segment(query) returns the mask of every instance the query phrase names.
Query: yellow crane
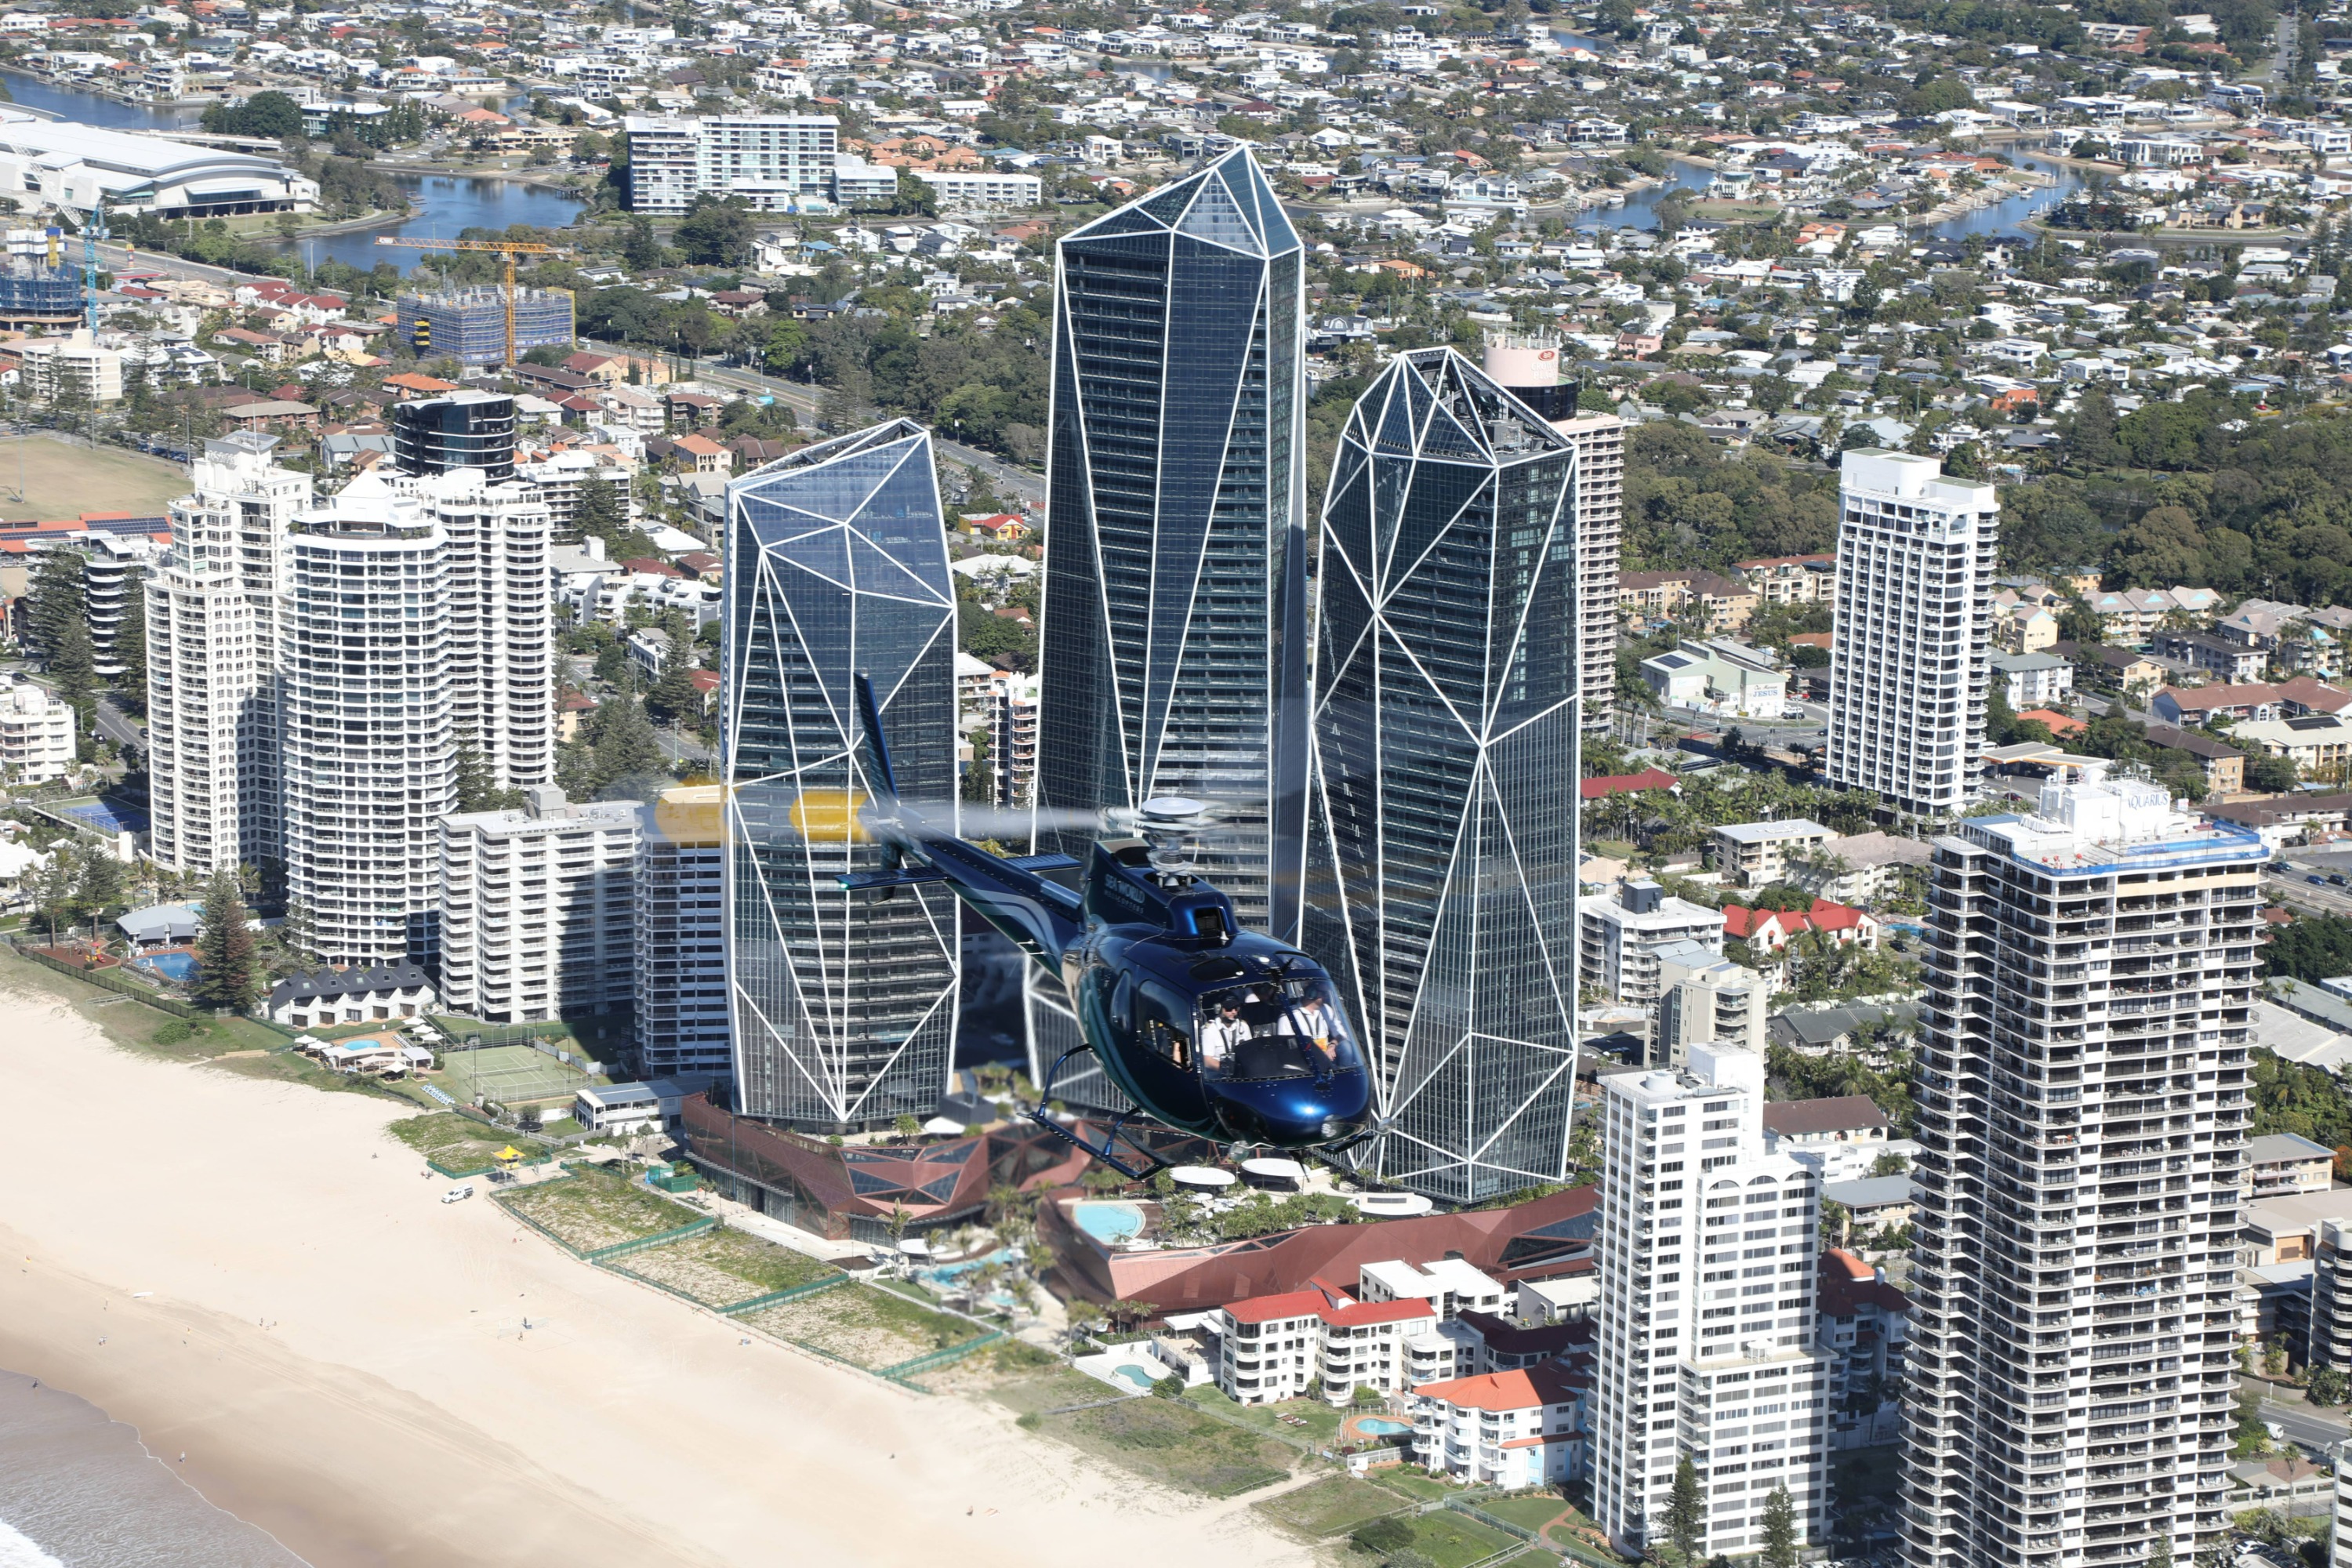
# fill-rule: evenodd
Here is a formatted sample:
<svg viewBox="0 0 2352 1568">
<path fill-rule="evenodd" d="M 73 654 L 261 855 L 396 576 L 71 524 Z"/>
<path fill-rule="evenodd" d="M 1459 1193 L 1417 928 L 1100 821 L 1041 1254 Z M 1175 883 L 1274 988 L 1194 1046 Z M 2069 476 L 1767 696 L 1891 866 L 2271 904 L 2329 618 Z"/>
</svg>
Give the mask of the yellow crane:
<svg viewBox="0 0 2352 1568">
<path fill-rule="evenodd" d="M 572 255 L 571 249 L 535 242 L 505 240 L 478 241 L 424 239 L 420 240 L 379 237 L 374 241 L 378 246 L 434 250 L 494 253 L 504 258 L 504 338 L 505 363 L 510 367 L 516 363 L 515 340 L 516 264 L 517 256 L 549 257 Z"/>
</svg>

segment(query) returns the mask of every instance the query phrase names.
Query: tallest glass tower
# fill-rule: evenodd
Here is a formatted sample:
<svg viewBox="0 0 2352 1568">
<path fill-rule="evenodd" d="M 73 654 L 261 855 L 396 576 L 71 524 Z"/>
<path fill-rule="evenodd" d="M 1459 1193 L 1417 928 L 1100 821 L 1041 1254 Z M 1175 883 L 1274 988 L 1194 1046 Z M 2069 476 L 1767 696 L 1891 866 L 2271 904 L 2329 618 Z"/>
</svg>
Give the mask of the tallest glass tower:
<svg viewBox="0 0 2352 1568">
<path fill-rule="evenodd" d="M 1245 923 L 1295 940 L 1298 921 L 1308 751 L 1301 411 L 1303 246 L 1247 149 L 1238 149 L 1063 237 L 1058 246 L 1036 803 L 1053 820 L 1173 795 L 1208 802 L 1221 823 L 1202 863 Z M 1041 1055 L 1076 1037 L 1042 992 L 1033 1002 L 1033 1039 Z"/>
</svg>

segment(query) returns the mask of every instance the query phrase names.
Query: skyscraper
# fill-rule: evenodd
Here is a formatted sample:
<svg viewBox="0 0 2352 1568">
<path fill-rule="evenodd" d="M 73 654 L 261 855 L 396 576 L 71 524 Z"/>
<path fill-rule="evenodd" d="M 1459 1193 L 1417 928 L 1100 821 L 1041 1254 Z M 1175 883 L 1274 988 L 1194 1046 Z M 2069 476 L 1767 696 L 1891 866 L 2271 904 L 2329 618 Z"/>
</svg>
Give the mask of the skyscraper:
<svg viewBox="0 0 2352 1568">
<path fill-rule="evenodd" d="M 732 1063 L 726 959 L 725 852 L 719 788 L 695 784 L 663 791 L 646 815 L 635 879 L 634 962 L 635 1039 L 642 1069 L 649 1076 L 705 1079 L 730 1075 Z"/>
<path fill-rule="evenodd" d="M 721 732 L 729 849 L 726 880 L 738 1104 L 745 1113 L 824 1132 L 886 1126 L 900 1114 L 929 1115 L 945 1089 L 955 1035 L 959 954 L 956 901 L 942 887 L 915 887 L 888 899 L 841 889 L 840 873 L 881 866 L 881 851 L 844 830 L 844 801 L 876 794 L 860 733 L 855 679 L 871 675 L 904 797 L 950 804 L 957 792 L 956 611 L 929 432 L 900 419 L 798 450 L 730 484 Z"/>
<path fill-rule="evenodd" d="M 1044 593 L 1036 805 L 1052 814 L 1131 808 L 1156 795 L 1187 795 L 1211 805 L 1222 824 L 1199 861 L 1248 925 L 1296 940 L 1308 742 L 1302 418 L 1303 247 L 1246 148 L 1240 148 L 1064 237 L 1057 247 L 1048 473 L 1051 500 Z M 1046 987 L 1032 987 L 1033 1051 L 1047 1058 L 1076 1032 Z M 1070 1093 L 1100 1099 L 1085 1082 L 1065 1081 Z"/>
<path fill-rule="evenodd" d="M 286 584 L 286 540 L 293 517 L 312 500 L 311 477 L 274 465 L 275 436 L 239 432 L 208 443 L 192 467 L 194 491 L 172 503 L 173 546 L 145 586 L 151 851 L 159 868 L 193 875 L 282 858 L 279 691 L 280 598 Z"/>
<path fill-rule="evenodd" d="M 418 499 L 438 523 L 447 543 L 452 723 L 461 749 L 470 753 L 487 788 L 512 789 L 550 783 L 554 772 L 556 672 L 552 604 L 548 585 L 552 521 L 533 484 L 517 480 L 491 482 L 480 468 L 458 468 L 393 481 L 395 492 Z"/>
<path fill-rule="evenodd" d="M 439 820 L 455 809 L 457 763 L 449 624 L 451 597 L 447 538 L 430 510 L 376 475 L 363 474 L 324 505 L 297 514 L 289 538 L 283 671 L 285 844 L 290 941 L 332 963 L 432 959 L 440 889 Z"/>
<path fill-rule="evenodd" d="M 1716 1043 L 1690 1045 L 1685 1070 L 1625 1070 L 1602 1077 L 1599 1350 L 1593 1397 L 1594 1516 L 1622 1551 L 1652 1550 L 1669 1540 L 1666 1510 L 1680 1462 L 1692 1462 L 1702 1498 L 1695 1558 L 1749 1554 L 1763 1546 L 1764 1505 L 1784 1489 L 1802 1542 L 1822 1540 L 1831 1358 L 1815 1347 L 1815 1286 L 1820 1199 L 1813 1172 L 1787 1155 L 1766 1155 L 1763 1142 L 1764 1059 L 1748 1050 Z"/>
<path fill-rule="evenodd" d="M 2105 775 L 2101 763 L 2045 784 L 2033 815 L 1971 818 L 1935 845 L 1921 1026 L 1915 1239 L 1898 1525 L 1913 1568 L 2047 1568 L 2191 1561 L 2227 1530 L 2234 1414 L 2235 1268 L 2247 1114 L 2246 1080 L 2264 846 L 2252 831 L 2177 813 L 2162 785 Z"/>
<path fill-rule="evenodd" d="M 438 823 L 442 885 L 436 930 L 439 997 L 453 1013 L 495 1023 L 519 1023 L 606 1012 L 633 1002 L 635 879 L 643 806 L 634 800 L 572 804 L 551 784 L 525 788 L 523 807 L 452 814 Z"/>
<path fill-rule="evenodd" d="M 1323 518 L 1306 947 L 1333 973 L 1357 1024 L 1391 1127 L 1373 1157 L 1381 1174 L 1436 1196 L 1467 1202 L 1563 1174 L 1574 1072 L 1577 984 L 1578 592 L 1571 506 L 1574 456 L 1550 426 L 1450 348 L 1400 353 L 1357 403 L 1340 440 Z"/>
<path fill-rule="evenodd" d="M 1573 510 L 1579 584 L 1579 679 L 1582 724 L 1588 729 L 1606 729 L 1612 716 L 1616 673 L 1625 424 L 1613 414 L 1579 412 L 1580 383 L 1561 380 L 1561 338 L 1554 332 L 1488 331 L 1483 365 L 1488 375 L 1548 420 L 1576 451 Z"/>
<path fill-rule="evenodd" d="M 1956 816 L 1978 785 L 1984 741 L 1991 651 L 1992 580 L 1997 569 L 1997 497 L 1993 485 L 1944 479 L 1939 459 L 1871 449 L 1853 449 L 1843 454 L 1826 773 L 1832 784 L 1872 794 L 1900 812 L 1932 817 Z"/>
</svg>

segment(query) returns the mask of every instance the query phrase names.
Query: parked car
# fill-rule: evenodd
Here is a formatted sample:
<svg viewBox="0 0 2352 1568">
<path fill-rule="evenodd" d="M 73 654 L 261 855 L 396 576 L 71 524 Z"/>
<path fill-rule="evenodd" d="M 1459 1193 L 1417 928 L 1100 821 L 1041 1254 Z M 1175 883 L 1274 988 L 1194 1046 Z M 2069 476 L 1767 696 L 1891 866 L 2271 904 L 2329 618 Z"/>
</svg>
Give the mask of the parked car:
<svg viewBox="0 0 2352 1568">
<path fill-rule="evenodd" d="M 468 1199 L 475 1194 L 475 1189 L 470 1183 L 448 1189 L 442 1196 L 441 1202 L 446 1205 Z"/>
</svg>

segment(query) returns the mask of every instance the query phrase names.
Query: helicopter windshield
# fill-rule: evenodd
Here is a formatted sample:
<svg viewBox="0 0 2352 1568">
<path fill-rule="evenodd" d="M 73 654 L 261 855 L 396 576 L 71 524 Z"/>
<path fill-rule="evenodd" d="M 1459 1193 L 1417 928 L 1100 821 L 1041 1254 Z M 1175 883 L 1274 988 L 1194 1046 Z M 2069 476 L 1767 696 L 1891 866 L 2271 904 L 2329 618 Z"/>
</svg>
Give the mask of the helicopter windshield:
<svg viewBox="0 0 2352 1568">
<path fill-rule="evenodd" d="M 1360 1058 L 1328 980 L 1317 976 L 1256 982 L 1208 992 L 1201 997 L 1199 1019 L 1202 1073 L 1211 1079 L 1257 1079 L 1322 1076 L 1359 1066 Z"/>
</svg>

